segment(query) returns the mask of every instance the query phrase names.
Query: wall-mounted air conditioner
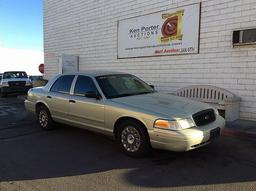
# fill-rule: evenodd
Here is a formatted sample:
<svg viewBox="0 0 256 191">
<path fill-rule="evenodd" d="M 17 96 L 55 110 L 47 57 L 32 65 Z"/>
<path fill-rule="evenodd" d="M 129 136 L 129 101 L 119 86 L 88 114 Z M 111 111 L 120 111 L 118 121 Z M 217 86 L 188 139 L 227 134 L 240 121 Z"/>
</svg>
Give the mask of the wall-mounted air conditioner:
<svg viewBox="0 0 256 191">
<path fill-rule="evenodd" d="M 233 46 L 237 46 L 252 45 L 256 45 L 256 29 L 245 29 L 243 30 L 239 30 L 233 31 Z"/>
</svg>

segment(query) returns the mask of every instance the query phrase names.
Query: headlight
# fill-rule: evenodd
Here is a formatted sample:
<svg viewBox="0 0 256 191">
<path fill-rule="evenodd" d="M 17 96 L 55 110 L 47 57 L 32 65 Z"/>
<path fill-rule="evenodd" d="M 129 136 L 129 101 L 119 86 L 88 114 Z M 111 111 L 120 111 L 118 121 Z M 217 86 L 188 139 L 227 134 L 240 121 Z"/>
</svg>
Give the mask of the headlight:
<svg viewBox="0 0 256 191">
<path fill-rule="evenodd" d="M 176 131 L 184 129 L 190 128 L 195 126 L 194 121 L 193 123 L 192 119 L 188 118 L 186 119 L 178 119 L 170 121 L 170 120 L 159 119 L 155 121 L 154 126 L 154 128 L 165 129 L 170 130 L 174 130 Z"/>
<path fill-rule="evenodd" d="M 9 86 L 8 82 L 2 82 L 2 86 L 7 87 Z"/>
</svg>

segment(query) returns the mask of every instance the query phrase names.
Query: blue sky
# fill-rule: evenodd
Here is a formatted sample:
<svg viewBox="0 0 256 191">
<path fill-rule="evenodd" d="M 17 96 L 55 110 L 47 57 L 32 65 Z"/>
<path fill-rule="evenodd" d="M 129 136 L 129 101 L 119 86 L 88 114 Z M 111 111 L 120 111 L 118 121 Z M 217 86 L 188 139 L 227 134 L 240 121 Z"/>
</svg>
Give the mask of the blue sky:
<svg viewBox="0 0 256 191">
<path fill-rule="evenodd" d="M 0 47 L 4 48 L 21 49 L 25 49 L 39 51 L 43 51 L 43 21 L 42 4 L 42 0 L 0 0 Z"/>
</svg>

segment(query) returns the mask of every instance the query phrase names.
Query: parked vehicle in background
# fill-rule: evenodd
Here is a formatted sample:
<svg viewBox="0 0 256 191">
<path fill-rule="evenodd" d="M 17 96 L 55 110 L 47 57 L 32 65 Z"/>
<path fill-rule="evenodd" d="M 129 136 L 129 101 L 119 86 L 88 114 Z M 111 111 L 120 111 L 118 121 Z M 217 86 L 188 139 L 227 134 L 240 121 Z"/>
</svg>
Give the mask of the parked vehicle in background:
<svg viewBox="0 0 256 191">
<path fill-rule="evenodd" d="M 0 93 L 1 97 L 4 97 L 8 95 L 8 94 L 17 93 L 27 93 L 27 92 L 32 86 L 32 84 L 25 71 L 8 71 L 3 73 L 2 78 L 0 82 Z"/>
<path fill-rule="evenodd" d="M 40 80 L 44 79 L 43 78 L 43 76 L 41 75 L 33 75 L 29 76 L 29 78 L 31 81 L 32 82 Z"/>
<path fill-rule="evenodd" d="M 38 87 L 45 86 L 47 84 L 48 80 L 43 79 L 43 76 L 42 75 L 38 75 L 36 76 L 29 76 L 30 81 L 31 80 L 33 88 L 34 87 Z"/>
<path fill-rule="evenodd" d="M 89 72 L 85 73 L 79 73 L 59 75 L 50 81 L 46 86 L 29 90 L 25 105 L 28 110 L 36 113 L 38 122 L 42 129 L 48 130 L 52 128 L 54 122 L 59 122 L 107 134 L 114 136 L 125 153 L 131 156 L 143 156 L 149 151 L 151 147 L 156 148 L 174 151 L 185 151 L 197 148 L 206 145 L 219 137 L 224 126 L 225 122 L 216 109 L 207 104 L 168 94 L 157 93 L 151 86 L 135 76 L 125 73 L 105 72 Z"/>
</svg>

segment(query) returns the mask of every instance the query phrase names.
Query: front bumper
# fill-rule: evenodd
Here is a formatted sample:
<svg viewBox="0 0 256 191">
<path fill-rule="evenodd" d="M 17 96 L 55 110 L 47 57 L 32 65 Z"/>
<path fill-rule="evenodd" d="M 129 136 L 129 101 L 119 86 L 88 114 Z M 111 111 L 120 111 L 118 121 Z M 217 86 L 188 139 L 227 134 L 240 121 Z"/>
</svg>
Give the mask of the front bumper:
<svg viewBox="0 0 256 191">
<path fill-rule="evenodd" d="M 202 126 L 194 128 L 187 129 L 179 131 L 172 131 L 157 129 L 152 130 L 154 131 L 149 132 L 150 140 L 151 144 L 153 148 L 168 150 L 173 151 L 186 151 L 201 147 L 210 143 L 212 140 L 210 136 L 212 130 L 214 130 L 218 128 L 220 128 L 220 134 L 225 125 L 225 121 L 222 117 L 218 116 L 217 116 L 216 120 L 212 123 Z"/>
<path fill-rule="evenodd" d="M 30 88 L 32 88 L 32 86 L 17 86 L 13 87 L 3 87 L 1 88 L 1 92 L 6 94 L 15 93 L 27 93 Z"/>
</svg>

